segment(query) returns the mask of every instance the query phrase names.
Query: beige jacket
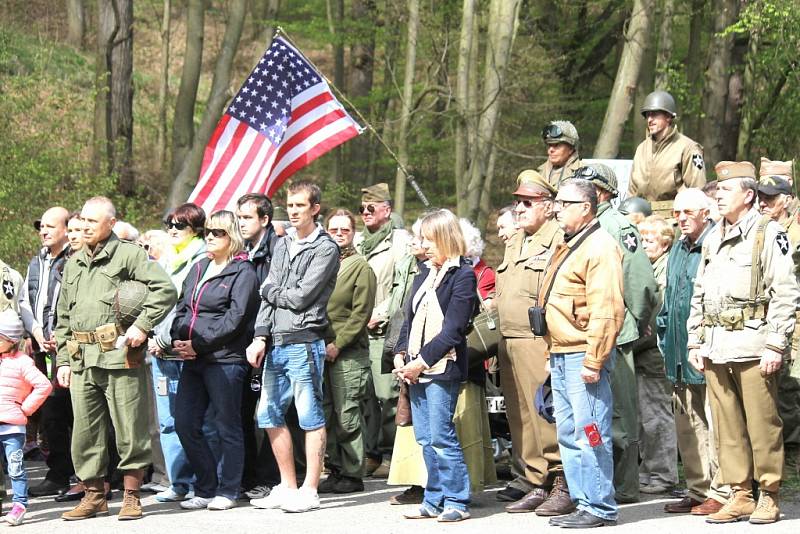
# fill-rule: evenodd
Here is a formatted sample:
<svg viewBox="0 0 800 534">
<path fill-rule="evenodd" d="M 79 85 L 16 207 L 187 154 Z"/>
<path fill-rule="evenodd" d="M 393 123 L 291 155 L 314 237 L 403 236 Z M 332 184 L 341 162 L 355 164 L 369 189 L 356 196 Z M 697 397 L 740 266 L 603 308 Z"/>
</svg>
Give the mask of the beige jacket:
<svg viewBox="0 0 800 534">
<path fill-rule="evenodd" d="M 544 223 L 535 234 L 528 236 L 523 230 L 519 230 L 507 243 L 503 262 L 497 269 L 496 284 L 495 289 L 496 293 L 495 304 L 498 311 L 501 336 L 508 338 L 533 338 L 528 317 L 528 309 L 535 304 L 547 264 L 557 246 L 563 242 L 563 232 L 553 219 Z"/>
<path fill-rule="evenodd" d="M 583 166 L 582 160 L 576 150 L 564 166 L 559 168 L 554 168 L 549 159 L 536 170 L 557 190 L 562 182 L 572 177 L 575 171 Z"/>
<path fill-rule="evenodd" d="M 388 310 L 393 286 L 395 267 L 403 258 L 409 254 L 410 234 L 404 229 L 395 229 L 370 254 L 365 256 L 377 279 L 377 287 L 374 306 L 371 318 L 382 322 L 388 320 Z M 354 244 L 357 250 L 361 252 L 362 235 L 359 231 L 354 240 Z"/>
<path fill-rule="evenodd" d="M 555 275 L 555 281 L 546 304 L 545 313 L 548 331 L 545 337 L 551 353 L 585 353 L 584 366 L 597 370 L 601 369 L 615 346 L 617 337 L 622 327 L 625 314 L 623 294 L 622 253 L 615 239 L 599 227 L 571 254 L 557 272 L 556 267 L 580 237 L 599 222 L 593 221 L 584 231 L 558 246 L 545 275 L 540 292 L 540 302 L 544 299 L 550 281 Z"/>
<path fill-rule="evenodd" d="M 768 306 L 765 318 L 745 320 L 743 330 L 727 330 L 724 326 L 704 324 L 704 316 L 744 308 L 750 297 L 753 246 L 761 214 L 752 208 L 738 223 L 731 225 L 723 221 L 712 229 L 703 244 L 702 256 L 695 281 L 690 314 L 687 324 L 689 348 L 702 348 L 706 356 L 716 363 L 761 359 L 767 345 L 781 352 L 788 347 L 795 325 L 795 311 L 800 301 L 800 287 L 795 275 L 790 243 L 781 225 L 773 221 L 766 226 L 764 245 L 761 255 L 764 293 Z"/>
<path fill-rule="evenodd" d="M 673 125 L 667 135 L 659 142 L 654 142 L 650 135 L 637 147 L 634 158 L 628 196 L 640 196 L 650 201 L 673 200 L 679 190 L 690 187 L 703 187 L 706 183 L 705 168 L 702 146 L 677 131 L 677 127 Z"/>
</svg>

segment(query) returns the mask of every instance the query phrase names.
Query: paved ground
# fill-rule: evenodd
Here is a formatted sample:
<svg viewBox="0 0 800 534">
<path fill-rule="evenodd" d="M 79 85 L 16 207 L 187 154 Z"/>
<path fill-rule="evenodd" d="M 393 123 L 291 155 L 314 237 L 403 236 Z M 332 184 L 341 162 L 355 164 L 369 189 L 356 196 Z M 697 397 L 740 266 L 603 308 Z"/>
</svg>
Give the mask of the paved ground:
<svg viewBox="0 0 800 534">
<path fill-rule="evenodd" d="M 352 495 L 323 497 L 321 510 L 302 514 L 288 514 L 278 510 L 258 510 L 244 503 L 232 510 L 221 512 L 199 511 L 188 512 L 180 509 L 178 504 L 158 504 L 152 495 L 144 499 L 146 517 L 141 520 L 121 522 L 115 516 L 121 504 L 119 492 L 115 492 L 115 499 L 109 504 L 112 516 L 77 522 L 66 522 L 60 519 L 60 514 L 71 507 L 48 498 L 32 499 L 26 521 L 21 530 L 53 533 L 58 532 L 105 533 L 144 532 L 148 534 L 175 532 L 186 534 L 213 532 L 228 534 L 269 532 L 273 533 L 312 534 L 365 533 L 374 534 L 397 533 L 409 534 L 440 533 L 450 529 L 461 533 L 510 534 L 544 531 L 557 532 L 556 528 L 548 526 L 546 519 L 530 514 L 506 514 L 495 497 L 496 488 L 488 490 L 474 499 L 471 519 L 460 524 L 442 525 L 433 520 L 404 520 L 400 514 L 409 507 L 387 505 L 386 500 L 399 489 L 387 486 L 383 480 L 367 480 L 365 493 Z M 712 532 L 720 534 L 762 532 L 769 534 L 800 532 L 800 501 L 796 498 L 783 504 L 784 520 L 772 525 L 757 526 L 746 523 L 722 526 L 706 524 L 701 518 L 663 514 L 662 509 L 667 499 L 654 499 L 621 507 L 620 522 L 610 532 L 643 534 L 678 533 L 684 534 Z M 43 474 L 43 464 L 32 463 L 29 470 L 33 482 Z M 5 511 L 9 506 L 6 499 Z"/>
</svg>

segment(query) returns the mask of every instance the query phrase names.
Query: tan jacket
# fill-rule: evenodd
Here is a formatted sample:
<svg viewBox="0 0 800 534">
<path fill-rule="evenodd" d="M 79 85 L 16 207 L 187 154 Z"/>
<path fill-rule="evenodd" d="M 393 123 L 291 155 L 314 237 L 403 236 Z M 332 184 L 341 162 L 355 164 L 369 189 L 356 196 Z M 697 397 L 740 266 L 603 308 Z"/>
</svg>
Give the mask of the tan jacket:
<svg viewBox="0 0 800 534">
<path fill-rule="evenodd" d="M 545 337 L 551 353 L 568 353 L 585 352 L 584 366 L 597 370 L 601 369 L 616 344 L 616 338 L 622 327 L 625 314 L 623 294 L 622 253 L 615 239 L 598 227 L 569 257 L 558 270 L 546 307 L 546 320 L 549 334 Z M 594 220 L 587 228 L 564 244 L 559 245 L 547 270 L 540 292 L 540 302 L 544 299 L 547 288 L 556 271 L 556 266 L 580 237 L 598 223 Z"/>
<path fill-rule="evenodd" d="M 388 321 L 388 310 L 393 286 L 395 267 L 403 258 L 409 254 L 410 234 L 404 229 L 394 229 L 369 255 L 365 256 L 377 279 L 377 285 L 375 297 L 375 304 L 372 314 L 371 319 L 382 321 Z M 361 232 L 354 238 L 354 244 L 357 250 L 361 252 L 360 244 L 363 240 Z"/>
<path fill-rule="evenodd" d="M 659 142 L 654 142 L 650 135 L 637 147 L 634 158 L 628 196 L 639 196 L 651 201 L 670 200 L 674 199 L 678 191 L 688 187 L 703 187 L 706 183 L 705 168 L 702 146 L 677 131 L 677 127 L 673 125 L 667 135 Z"/>
<path fill-rule="evenodd" d="M 529 236 L 522 230 L 518 230 L 514 236 L 508 241 L 503 262 L 497 269 L 495 305 L 498 311 L 501 335 L 507 338 L 533 338 L 528 319 L 528 309 L 535 304 L 547 264 L 556 247 L 563 242 L 563 232 L 553 219 L 544 223 L 536 233 Z"/>
<path fill-rule="evenodd" d="M 689 348 L 702 348 L 712 361 L 720 363 L 761 359 L 767 345 L 783 352 L 787 348 L 795 326 L 795 311 L 800 299 L 800 286 L 795 275 L 790 243 L 782 227 L 773 221 L 767 225 L 761 259 L 763 278 L 764 295 L 768 303 L 766 318 L 745 320 L 743 330 L 728 330 L 722 325 L 704 324 L 704 314 L 717 314 L 744 308 L 750 298 L 753 247 L 760 215 L 756 209 L 751 209 L 738 223 L 731 225 L 724 221 L 713 228 L 705 240 L 693 292 L 690 316 L 687 322 Z"/>
<path fill-rule="evenodd" d="M 575 171 L 583 166 L 582 160 L 576 150 L 564 166 L 556 169 L 552 165 L 549 160 L 537 168 L 537 171 L 554 187 L 558 189 L 561 183 L 571 177 Z"/>
</svg>

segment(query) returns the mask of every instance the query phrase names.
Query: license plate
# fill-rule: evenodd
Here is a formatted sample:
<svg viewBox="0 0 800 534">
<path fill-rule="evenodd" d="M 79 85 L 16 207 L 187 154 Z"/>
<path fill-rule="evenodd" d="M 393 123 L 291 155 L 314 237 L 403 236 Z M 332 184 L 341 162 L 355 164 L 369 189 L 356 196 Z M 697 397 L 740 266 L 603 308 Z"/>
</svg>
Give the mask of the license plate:
<svg viewBox="0 0 800 534">
<path fill-rule="evenodd" d="M 506 413 L 505 400 L 503 396 L 490 396 L 486 397 L 487 409 L 489 413 Z"/>
</svg>

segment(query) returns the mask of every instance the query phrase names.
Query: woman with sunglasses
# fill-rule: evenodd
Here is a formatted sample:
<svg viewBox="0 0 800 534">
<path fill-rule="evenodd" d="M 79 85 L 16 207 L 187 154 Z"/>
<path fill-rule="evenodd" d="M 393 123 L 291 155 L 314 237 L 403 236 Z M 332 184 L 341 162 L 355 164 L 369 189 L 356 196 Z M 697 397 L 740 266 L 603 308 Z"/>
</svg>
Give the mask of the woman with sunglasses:
<svg viewBox="0 0 800 534">
<path fill-rule="evenodd" d="M 171 331 L 174 349 L 183 360 L 175 406 L 175 427 L 195 475 L 194 498 L 181 502 L 183 509 L 227 510 L 235 506 L 243 471 L 244 449 L 241 419 L 241 395 L 230 392 L 241 392 L 247 372 L 245 350 L 254 333 L 254 322 L 260 303 L 257 278 L 254 268 L 243 251 L 244 243 L 236 217 L 231 211 L 217 211 L 206 222 L 207 257 L 194 265 L 185 280 Z M 220 453 L 217 457 L 202 430 L 209 407 L 213 410 L 213 424 L 219 437 Z"/>
</svg>

